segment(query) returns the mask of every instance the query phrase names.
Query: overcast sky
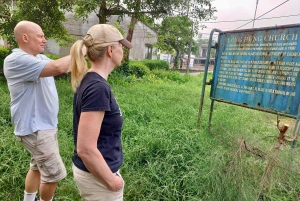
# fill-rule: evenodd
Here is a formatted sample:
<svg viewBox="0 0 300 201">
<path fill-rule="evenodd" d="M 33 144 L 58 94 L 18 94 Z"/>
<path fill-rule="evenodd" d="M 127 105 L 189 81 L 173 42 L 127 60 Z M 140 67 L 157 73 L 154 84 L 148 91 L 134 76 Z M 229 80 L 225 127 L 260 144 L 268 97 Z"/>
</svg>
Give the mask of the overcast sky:
<svg viewBox="0 0 300 201">
<path fill-rule="evenodd" d="M 218 10 L 215 14 L 216 20 L 209 20 L 209 22 L 230 21 L 236 21 L 238 22 L 231 22 L 209 23 L 202 23 L 208 27 L 200 31 L 202 33 L 203 38 L 208 38 L 210 33 L 212 29 L 216 28 L 225 31 L 239 29 L 251 29 L 253 26 L 253 22 L 248 23 L 249 21 L 237 21 L 239 20 L 253 20 L 254 18 L 257 0 L 213 0 L 212 5 Z M 256 13 L 256 18 L 262 15 L 264 15 L 254 22 L 254 28 L 276 26 L 290 24 L 295 24 L 300 23 L 300 0 L 258 0 L 257 8 Z M 258 20 L 264 18 L 273 18 L 271 19 Z M 292 17 L 282 17 L 284 16 L 290 16 Z M 298 15 L 296 16 L 291 16 L 292 15 Z M 278 5 L 283 4 L 280 6 Z M 275 9 L 273 8 L 278 7 Z M 249 23 L 246 25 L 244 24 Z"/>
</svg>

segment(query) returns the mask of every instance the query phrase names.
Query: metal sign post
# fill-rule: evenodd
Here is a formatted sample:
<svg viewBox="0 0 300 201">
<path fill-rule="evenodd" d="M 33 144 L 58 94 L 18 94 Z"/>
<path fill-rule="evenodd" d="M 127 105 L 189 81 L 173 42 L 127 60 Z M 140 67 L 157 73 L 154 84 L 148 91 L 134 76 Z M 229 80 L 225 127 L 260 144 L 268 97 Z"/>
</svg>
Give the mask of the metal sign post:
<svg viewBox="0 0 300 201">
<path fill-rule="evenodd" d="M 203 79 L 202 90 L 200 98 L 200 105 L 198 115 L 198 123 L 197 127 L 200 128 L 200 124 L 202 112 L 204 100 L 205 90 L 206 85 L 210 85 L 211 84 L 206 82 L 207 78 L 208 67 L 210 63 L 210 55 L 212 44 L 212 40 L 214 32 L 222 32 L 221 30 L 217 29 L 213 29 L 210 34 L 208 45 L 208 50 L 205 65 L 205 67 Z M 213 99 L 212 101 L 212 108 L 213 106 Z M 210 118 L 211 120 L 211 117 Z"/>
</svg>

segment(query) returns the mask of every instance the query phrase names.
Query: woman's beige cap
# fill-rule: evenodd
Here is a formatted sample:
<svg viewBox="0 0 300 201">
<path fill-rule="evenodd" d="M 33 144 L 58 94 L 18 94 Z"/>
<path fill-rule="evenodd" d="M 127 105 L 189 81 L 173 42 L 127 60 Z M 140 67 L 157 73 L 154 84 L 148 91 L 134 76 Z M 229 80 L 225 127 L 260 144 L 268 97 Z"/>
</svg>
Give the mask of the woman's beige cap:
<svg viewBox="0 0 300 201">
<path fill-rule="evenodd" d="M 98 24 L 93 26 L 88 30 L 87 35 L 90 35 L 93 39 L 93 44 L 100 44 L 104 47 L 112 43 L 113 42 L 119 42 L 124 46 L 130 49 L 131 48 L 133 47 L 132 43 L 125 39 L 119 31 L 118 29 L 111 25 L 107 24 Z"/>
</svg>

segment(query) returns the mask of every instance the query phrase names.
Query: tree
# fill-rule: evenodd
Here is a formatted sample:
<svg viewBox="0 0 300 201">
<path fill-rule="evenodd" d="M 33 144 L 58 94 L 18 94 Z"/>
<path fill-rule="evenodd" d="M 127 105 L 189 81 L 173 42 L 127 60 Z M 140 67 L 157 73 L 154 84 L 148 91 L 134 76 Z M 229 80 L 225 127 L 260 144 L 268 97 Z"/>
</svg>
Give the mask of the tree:
<svg viewBox="0 0 300 201">
<path fill-rule="evenodd" d="M 193 35 L 197 35 L 199 31 L 202 27 L 205 27 L 199 22 L 203 21 L 208 20 L 215 17 L 213 15 L 216 10 L 211 4 L 212 0 L 181 0 L 181 2 L 182 3 L 173 5 L 174 4 L 170 4 L 168 10 L 170 10 L 170 14 L 173 14 L 173 16 L 185 16 L 189 18 L 193 23 L 191 27 L 190 26 L 191 31 L 193 26 L 192 36 Z"/>
<path fill-rule="evenodd" d="M 138 0 L 134 1 L 130 0 L 75 0 L 75 4 L 76 6 L 75 11 L 75 15 L 80 18 L 81 18 L 85 21 L 91 13 L 95 13 L 99 19 L 99 23 L 107 23 L 108 16 L 115 15 L 120 16 L 121 19 L 125 14 L 130 16 L 134 15 L 138 17 L 144 14 L 151 15 L 151 16 L 160 17 L 161 14 L 166 14 L 169 10 L 165 9 L 171 4 L 177 5 L 183 0 Z"/>
<path fill-rule="evenodd" d="M 212 8 L 211 1 L 213 0 L 183 0 L 183 4 L 181 5 L 180 6 L 180 10 L 178 10 L 179 15 L 180 15 L 186 16 L 193 22 L 188 35 L 190 35 L 188 58 L 186 72 L 188 73 L 189 70 L 190 58 L 192 47 L 193 39 L 194 35 L 197 35 L 199 30 L 204 26 L 200 24 L 200 21 L 205 20 L 207 20 L 213 17 L 213 13 L 217 10 L 213 7 Z"/>
<path fill-rule="evenodd" d="M 178 69 L 179 65 L 179 59 L 183 57 L 184 54 L 188 54 L 189 48 L 189 43 L 191 39 L 190 31 L 190 27 L 191 27 L 193 22 L 188 18 L 185 16 L 177 16 L 175 17 L 170 17 L 166 18 L 162 21 L 161 26 L 157 29 L 158 35 L 158 42 L 154 46 L 161 50 L 168 53 L 172 53 L 173 50 L 175 50 L 174 67 L 176 69 Z M 192 48 L 191 48 L 193 53 L 196 53 L 198 49 L 197 43 L 193 40 L 192 41 Z"/>
<path fill-rule="evenodd" d="M 210 4 L 210 0 L 138 0 L 134 1 L 130 0 L 45 0 L 41 1 L 31 0 L 16 0 L 14 6 L 11 5 L 8 0 L 0 0 L 0 3 L 4 3 L 0 7 L 0 34 L 8 39 L 9 43 L 13 46 L 15 45 L 13 38 L 13 29 L 17 22 L 21 20 L 29 20 L 38 23 L 44 30 L 46 37 L 56 39 L 56 41 L 70 41 L 70 37 L 62 23 L 66 20 L 64 13 L 65 10 L 69 11 L 74 7 L 76 16 L 82 18 L 84 22 L 92 12 L 95 12 L 99 19 L 99 23 L 106 23 L 109 16 L 114 15 L 118 15 L 120 19 L 127 15 L 131 16 L 131 22 L 129 27 L 127 39 L 131 41 L 133 32 L 135 25 L 138 20 L 144 20 L 150 22 L 154 22 L 154 19 L 165 17 L 168 12 L 169 17 L 178 15 L 183 16 L 193 19 L 193 23 L 192 27 L 197 25 L 195 18 L 199 20 L 205 19 L 206 17 L 211 16 L 214 10 Z"/>
<path fill-rule="evenodd" d="M 0 35 L 8 40 L 8 44 L 9 43 L 13 45 L 15 44 L 13 34 L 14 25 L 18 22 L 12 18 L 12 11 L 11 13 L 12 8 L 11 6 L 11 2 L 3 0 L 0 0 Z"/>
<path fill-rule="evenodd" d="M 147 15 L 149 18 L 147 19 L 153 19 L 167 16 L 168 13 L 169 16 L 186 16 L 201 20 L 206 18 L 210 18 L 215 10 L 215 9 L 211 7 L 211 0 L 138 0 L 134 1 L 130 0 L 77 0 L 75 1 L 76 7 L 75 12 L 77 17 L 87 20 L 88 16 L 93 12 L 95 12 L 99 19 L 99 23 L 106 23 L 109 16 L 114 15 L 118 15 L 121 20 L 125 15 L 131 16 L 131 20 L 128 31 L 127 38 L 130 42 L 132 40 L 132 36 L 136 22 L 142 19 Z M 193 20 L 195 25 L 198 26 L 197 20 Z"/>
<path fill-rule="evenodd" d="M 138 20 L 148 20 L 159 17 L 167 12 L 165 8 L 168 4 L 173 4 L 180 1 L 178 0 L 134 0 L 136 1 L 128 0 L 122 0 L 124 1 L 118 0 L 76 0 L 75 2 L 76 6 L 75 11 L 75 16 L 82 19 L 85 21 L 87 20 L 89 15 L 94 12 L 99 19 L 99 23 L 107 23 L 107 19 L 112 15 L 118 15 L 120 20 L 126 15 L 131 16 L 131 21 L 129 27 L 128 26 L 127 40 L 132 41 L 132 38 L 135 26 Z M 129 49 L 127 58 L 124 59 L 128 61 L 129 53 Z M 147 17 L 147 15 L 151 17 Z"/>
<path fill-rule="evenodd" d="M 47 38 L 52 38 L 59 42 L 68 42 L 72 40 L 66 29 L 63 24 L 66 19 L 63 10 L 70 10 L 72 6 L 73 2 L 70 0 L 69 1 L 49 0 L 38 1 L 34 0 L 21 0 L 15 1 L 15 6 L 9 1 L 0 0 L 0 3 L 3 3 L 1 7 L 0 24 L 0 35 L 6 38 L 11 47 L 16 47 L 16 43 L 13 36 L 13 30 L 15 26 L 19 21 L 23 20 L 27 20 L 35 22 L 41 26 Z"/>
</svg>

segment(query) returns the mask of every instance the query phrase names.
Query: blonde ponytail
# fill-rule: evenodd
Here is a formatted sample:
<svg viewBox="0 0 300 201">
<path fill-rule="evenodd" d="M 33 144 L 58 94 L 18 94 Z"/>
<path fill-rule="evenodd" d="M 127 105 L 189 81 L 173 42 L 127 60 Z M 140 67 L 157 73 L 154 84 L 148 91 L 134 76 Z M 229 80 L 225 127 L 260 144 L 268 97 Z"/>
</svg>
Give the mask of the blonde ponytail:
<svg viewBox="0 0 300 201">
<path fill-rule="evenodd" d="M 82 51 L 83 45 L 83 40 L 77 40 L 72 46 L 70 51 L 71 59 L 71 67 L 70 65 L 71 73 L 71 83 L 73 91 L 76 92 L 77 87 L 79 86 L 88 69 L 87 63 L 85 59 Z"/>
</svg>

